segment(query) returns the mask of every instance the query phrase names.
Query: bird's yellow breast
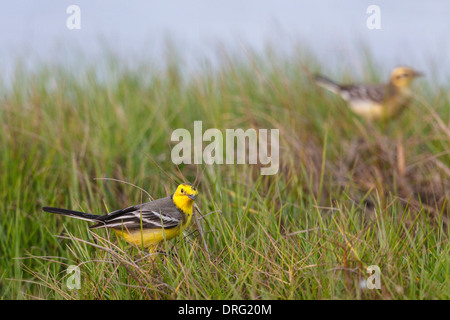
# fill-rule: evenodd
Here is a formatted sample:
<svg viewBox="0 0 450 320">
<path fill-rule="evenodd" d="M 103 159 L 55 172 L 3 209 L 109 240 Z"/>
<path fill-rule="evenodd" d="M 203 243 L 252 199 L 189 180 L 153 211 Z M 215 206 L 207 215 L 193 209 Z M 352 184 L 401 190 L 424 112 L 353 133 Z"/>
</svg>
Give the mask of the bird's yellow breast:
<svg viewBox="0 0 450 320">
<path fill-rule="evenodd" d="M 129 232 L 125 230 L 120 230 L 114 229 L 117 236 L 122 237 L 126 241 L 131 244 L 141 247 L 147 248 L 157 244 L 165 239 L 169 240 L 179 235 L 183 231 L 178 227 L 168 229 L 146 229 Z"/>
<path fill-rule="evenodd" d="M 357 114 L 365 118 L 370 119 L 377 119 L 382 117 L 384 110 L 384 109 L 383 105 L 372 101 L 355 101 L 350 103 L 350 106 L 353 111 Z"/>
<path fill-rule="evenodd" d="M 173 199 L 175 206 L 185 214 L 188 215 L 192 215 L 193 209 L 193 205 L 194 201 L 193 200 L 186 197 L 174 196 Z"/>
<path fill-rule="evenodd" d="M 373 101 L 367 100 L 361 100 L 351 101 L 349 104 L 352 110 L 357 114 L 365 118 L 370 119 L 377 119 L 390 118 L 395 116 L 398 114 L 407 106 L 411 99 L 410 98 L 409 91 L 405 90 L 398 93 L 392 96 L 385 100 L 382 104 Z"/>
</svg>

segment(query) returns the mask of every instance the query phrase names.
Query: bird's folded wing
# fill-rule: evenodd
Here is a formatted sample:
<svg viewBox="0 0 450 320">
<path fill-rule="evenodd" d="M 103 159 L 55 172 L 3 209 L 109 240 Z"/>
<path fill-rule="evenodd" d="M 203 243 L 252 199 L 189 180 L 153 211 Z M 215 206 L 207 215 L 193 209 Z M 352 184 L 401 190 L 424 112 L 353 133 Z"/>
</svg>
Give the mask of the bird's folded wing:
<svg viewBox="0 0 450 320">
<path fill-rule="evenodd" d="M 341 94 L 345 100 L 349 101 L 364 100 L 368 100 L 379 103 L 383 103 L 386 97 L 386 87 L 383 85 L 352 85 L 348 86 L 342 87 Z"/>
<path fill-rule="evenodd" d="M 119 229 L 124 227 L 128 230 L 165 228 L 167 229 L 175 227 L 179 225 L 182 219 L 181 212 L 177 209 L 170 196 L 161 199 L 115 211 L 107 215 L 101 217 L 101 221 L 90 228 L 99 228 L 106 227 Z"/>
</svg>

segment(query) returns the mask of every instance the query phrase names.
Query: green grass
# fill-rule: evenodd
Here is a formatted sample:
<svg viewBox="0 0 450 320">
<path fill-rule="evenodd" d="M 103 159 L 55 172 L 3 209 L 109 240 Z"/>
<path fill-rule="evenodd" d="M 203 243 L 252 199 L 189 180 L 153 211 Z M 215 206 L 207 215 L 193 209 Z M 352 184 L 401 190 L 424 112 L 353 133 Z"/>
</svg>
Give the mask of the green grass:
<svg viewBox="0 0 450 320">
<path fill-rule="evenodd" d="M 44 66 L 33 72 L 18 68 L 11 87 L 3 86 L 0 104 L 0 213 L 0 297 L 4 299 L 408 299 L 450 299 L 450 252 L 448 220 L 450 191 L 450 116 L 449 85 L 434 86 L 426 78 L 415 83 L 418 100 L 394 122 L 380 124 L 368 124 L 348 111 L 341 99 L 315 88 L 309 75 L 319 70 L 320 62 L 301 52 L 287 59 L 269 51 L 260 55 L 250 53 L 245 60 L 225 54 L 220 67 L 214 69 L 206 66 L 187 76 L 177 58 L 169 59 L 165 67 L 156 68 L 144 61 L 134 68 L 124 66 L 111 56 L 101 67 L 86 67 L 78 72 L 55 66 Z M 199 180 L 199 206 L 203 214 L 213 212 L 192 225 L 184 237 L 163 244 L 162 248 L 168 255 L 159 254 L 151 262 L 137 249 L 130 247 L 105 231 L 90 232 L 85 222 L 41 212 L 42 205 L 55 206 L 95 213 L 103 213 L 147 200 L 145 194 L 130 185 L 96 178 L 120 179 L 144 188 L 155 198 L 169 195 L 183 179 L 170 159 L 171 133 L 178 128 L 193 130 L 194 120 L 203 120 L 203 129 L 280 128 L 280 172 L 273 176 L 260 176 L 258 166 L 247 165 L 180 166 L 180 171 L 187 181 Z M 365 290 L 360 283 L 369 276 L 365 268 L 377 264 L 381 269 L 381 290 Z M 81 290 L 69 290 L 66 285 L 68 265 L 79 265 L 81 273 Z M 386 78 L 368 63 L 366 81 Z"/>
</svg>

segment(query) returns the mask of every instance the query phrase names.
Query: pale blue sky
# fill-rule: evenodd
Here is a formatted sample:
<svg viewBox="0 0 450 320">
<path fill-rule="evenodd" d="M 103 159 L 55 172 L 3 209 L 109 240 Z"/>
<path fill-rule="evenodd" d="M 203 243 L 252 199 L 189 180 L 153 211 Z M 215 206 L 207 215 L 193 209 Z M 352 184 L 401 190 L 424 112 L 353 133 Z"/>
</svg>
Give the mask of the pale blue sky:
<svg viewBox="0 0 450 320">
<path fill-rule="evenodd" d="M 0 12 L 0 71 L 6 72 L 16 57 L 24 57 L 31 65 L 39 61 L 55 61 L 64 62 L 75 50 L 81 50 L 87 59 L 97 60 L 102 54 L 102 43 L 106 42 L 111 50 L 124 57 L 141 57 L 158 59 L 163 53 L 164 41 L 169 35 L 188 61 L 214 56 L 219 42 L 238 51 L 241 42 L 260 51 L 268 40 L 287 53 L 295 43 L 303 43 L 314 51 L 323 62 L 331 61 L 357 67 L 360 62 L 356 45 L 362 40 L 371 48 L 374 56 L 387 70 L 398 64 L 417 66 L 421 69 L 434 68 L 436 61 L 444 62 L 438 71 L 444 73 L 450 71 L 448 59 L 450 51 L 450 0 L 407 1 L 323 0 L 314 1 L 292 0 L 163 0 L 159 1 L 75 0 L 68 1 L 36 0 L 3 1 Z M 76 3 L 81 9 L 81 30 L 67 30 L 66 25 L 66 7 Z M 381 8 L 381 30 L 370 30 L 366 27 L 367 7 L 374 4 Z"/>
</svg>

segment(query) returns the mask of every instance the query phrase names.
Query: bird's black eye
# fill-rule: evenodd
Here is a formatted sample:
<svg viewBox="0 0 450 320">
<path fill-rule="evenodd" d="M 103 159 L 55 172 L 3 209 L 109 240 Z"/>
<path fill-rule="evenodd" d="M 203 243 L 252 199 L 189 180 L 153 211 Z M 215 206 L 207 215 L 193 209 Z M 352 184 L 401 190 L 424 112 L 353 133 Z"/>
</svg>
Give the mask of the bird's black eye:
<svg viewBox="0 0 450 320">
<path fill-rule="evenodd" d="M 181 189 L 181 193 L 184 193 L 184 189 L 182 187 Z"/>
</svg>

